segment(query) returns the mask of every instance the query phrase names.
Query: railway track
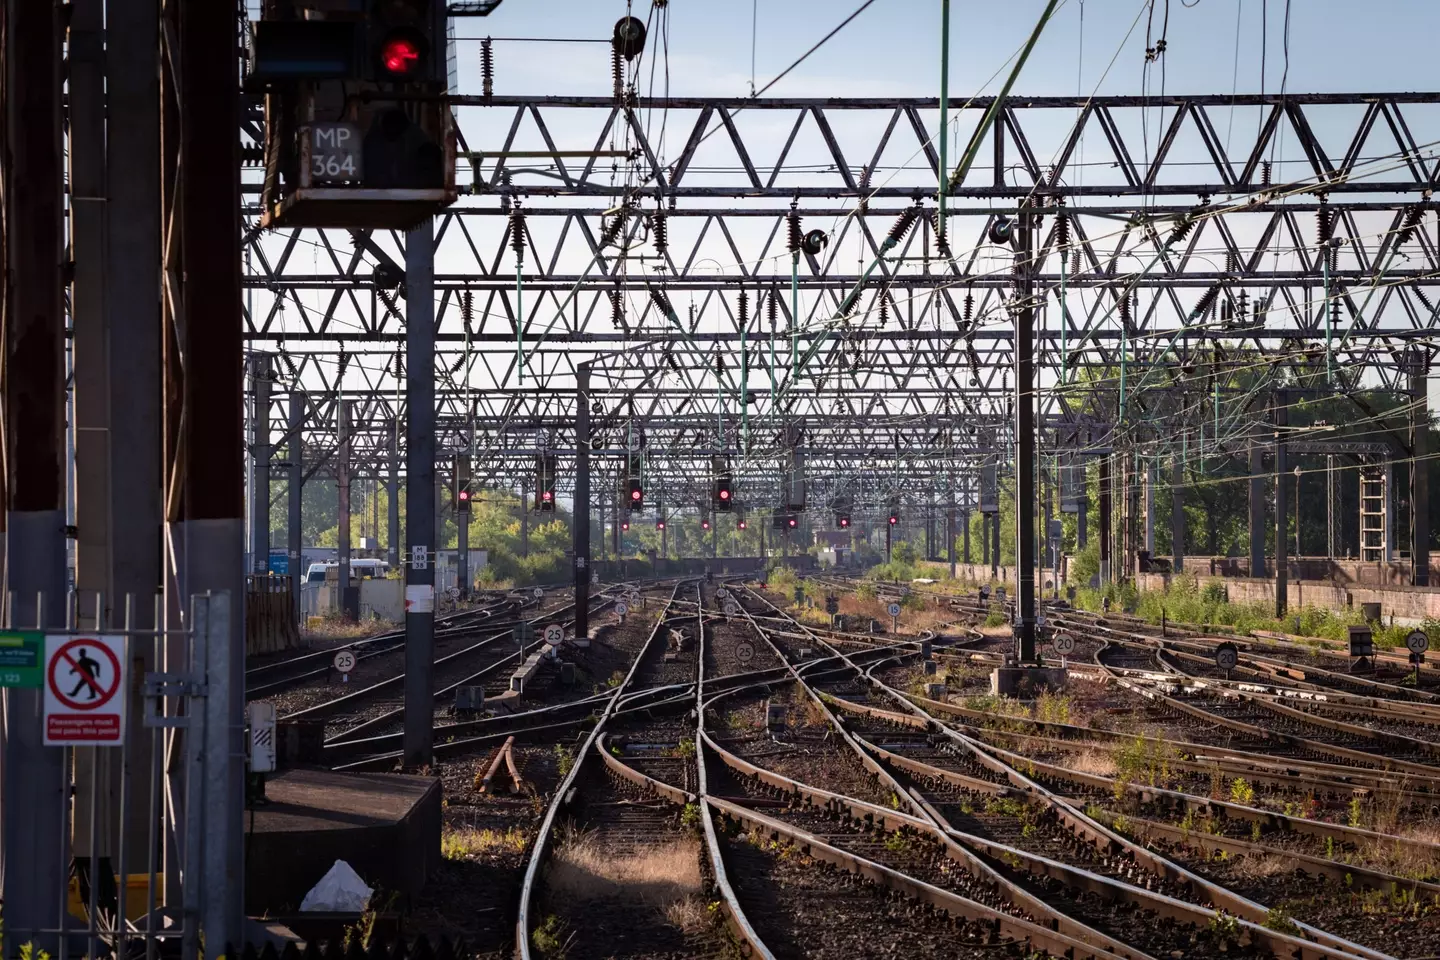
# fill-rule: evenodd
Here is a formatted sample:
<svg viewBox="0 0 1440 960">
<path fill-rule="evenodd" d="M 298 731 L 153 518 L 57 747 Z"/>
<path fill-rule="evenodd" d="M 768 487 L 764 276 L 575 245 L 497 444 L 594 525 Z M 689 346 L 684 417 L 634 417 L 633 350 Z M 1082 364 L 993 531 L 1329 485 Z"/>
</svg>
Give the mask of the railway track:
<svg viewBox="0 0 1440 960">
<path fill-rule="evenodd" d="M 1388 701 L 1213 674 L 1197 649 L 1107 623 L 1072 622 L 1076 674 L 1090 677 L 1068 701 L 1078 714 L 1047 719 L 989 698 L 979 682 L 1004 647 L 967 629 L 907 639 L 838 633 L 806 626 L 742 585 L 685 583 L 644 619 L 646 631 L 622 680 L 582 700 L 471 723 L 447 748 L 462 756 L 515 730 L 516 742 L 578 742 L 571 768 L 554 787 L 530 850 L 515 917 L 515 955 L 528 960 L 552 957 L 809 957 L 890 956 L 883 945 L 904 942 L 907 956 L 1242 957 L 1372 960 L 1421 956 L 1440 928 L 1440 846 L 1350 819 L 1395 814 L 1427 821 L 1440 815 L 1440 772 L 1404 730 L 1426 722 L 1385 712 Z M 1138 751 L 1160 765 L 1156 777 L 1115 765 Z M 639 885 L 642 864 L 665 880 Z"/>
</svg>

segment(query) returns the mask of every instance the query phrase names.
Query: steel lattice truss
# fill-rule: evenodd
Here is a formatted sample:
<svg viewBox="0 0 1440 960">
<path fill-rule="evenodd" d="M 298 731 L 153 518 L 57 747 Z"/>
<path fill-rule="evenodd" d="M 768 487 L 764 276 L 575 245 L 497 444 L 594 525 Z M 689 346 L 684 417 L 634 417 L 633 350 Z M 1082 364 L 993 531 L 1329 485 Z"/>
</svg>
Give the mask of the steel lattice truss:
<svg viewBox="0 0 1440 960">
<path fill-rule="evenodd" d="M 970 489 L 982 464 L 1006 458 L 1012 427 L 1012 314 L 1019 306 L 1012 253 L 987 242 L 988 227 L 1028 198 L 1042 213 L 1033 271 L 1040 414 L 1050 443 L 1109 444 L 1110 424 L 1126 429 L 1115 371 L 1125 365 L 1130 383 L 1171 391 L 1177 422 L 1185 417 L 1187 390 L 1219 390 L 1174 372 L 1236 354 L 1265 358 L 1265 377 L 1313 367 L 1321 354 L 1337 388 L 1404 389 L 1400 353 L 1433 337 L 1440 300 L 1440 253 L 1429 198 L 1440 170 L 1440 94 L 1009 98 L 964 181 L 952 184 L 945 238 L 937 232 L 936 100 L 668 99 L 455 97 L 471 192 L 436 221 L 437 398 L 441 449 L 474 448 L 480 476 L 523 477 L 537 449 L 573 450 L 575 365 L 589 361 L 602 476 L 643 430 L 654 474 L 677 486 L 699 483 L 717 451 L 759 476 L 773 476 L 786 426 L 802 425 L 812 473 L 839 490 L 869 471 L 877 489 Z M 290 391 L 298 385 L 312 398 L 304 439 L 313 450 L 332 449 L 337 398 L 351 401 L 356 464 L 384 474 L 403 391 L 403 235 L 290 228 L 247 237 L 250 347 L 278 354 L 272 420 L 283 424 Z M 971 100 L 956 111 L 951 156 L 962 154 L 991 101 Z M 805 228 L 829 235 L 819 255 L 790 256 L 787 217 L 793 206 Z M 625 159 L 497 158 L 496 153 L 618 150 Z M 1239 435 L 1254 426 L 1238 394 L 1226 420 Z M 916 214 L 897 244 L 886 240 L 906 211 Z M 253 111 L 244 134 L 258 142 L 262 121 Z M 245 172 L 251 197 L 259 173 Z"/>
</svg>

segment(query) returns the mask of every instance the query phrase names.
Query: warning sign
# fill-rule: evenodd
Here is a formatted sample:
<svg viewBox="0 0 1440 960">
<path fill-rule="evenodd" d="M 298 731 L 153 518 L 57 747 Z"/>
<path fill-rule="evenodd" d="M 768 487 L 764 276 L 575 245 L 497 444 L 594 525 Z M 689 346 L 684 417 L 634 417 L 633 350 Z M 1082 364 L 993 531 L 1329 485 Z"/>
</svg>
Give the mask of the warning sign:
<svg viewBox="0 0 1440 960">
<path fill-rule="evenodd" d="M 126 701 L 124 678 L 125 638 L 118 636 L 79 637 L 69 636 L 46 636 L 45 641 L 44 744 L 60 746 L 83 745 L 119 745 L 123 739 Z"/>
</svg>

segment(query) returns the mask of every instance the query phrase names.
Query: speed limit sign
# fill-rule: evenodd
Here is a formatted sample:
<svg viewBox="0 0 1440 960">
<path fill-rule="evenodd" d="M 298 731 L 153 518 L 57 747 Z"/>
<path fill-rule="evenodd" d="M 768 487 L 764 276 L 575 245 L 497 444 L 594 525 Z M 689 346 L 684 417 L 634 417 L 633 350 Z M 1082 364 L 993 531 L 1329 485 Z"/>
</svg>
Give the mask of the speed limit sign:
<svg viewBox="0 0 1440 960">
<path fill-rule="evenodd" d="M 1067 634 L 1057 634 L 1052 641 L 1052 645 L 1057 653 L 1063 655 L 1067 655 L 1074 652 L 1076 644 L 1074 637 Z"/>
<path fill-rule="evenodd" d="M 544 588 L 536 587 L 533 592 L 534 599 L 543 599 L 544 595 Z"/>
<path fill-rule="evenodd" d="M 726 603 L 724 609 L 725 614 L 729 617 L 734 617 L 739 615 L 741 611 L 739 605 L 732 601 Z"/>
<path fill-rule="evenodd" d="M 723 600 L 728 599 L 730 595 L 728 590 L 724 588 L 719 588 L 716 593 L 718 599 Z"/>
<path fill-rule="evenodd" d="M 618 602 L 615 606 L 615 610 L 618 616 L 623 617 L 628 613 L 629 609 L 628 605 L 624 602 Z"/>
<path fill-rule="evenodd" d="M 334 669 L 341 674 L 342 682 L 348 682 L 348 675 L 355 667 L 357 663 L 357 658 L 353 651 L 348 649 L 342 649 L 335 654 L 332 661 Z"/>
<path fill-rule="evenodd" d="M 557 646 L 564 640 L 564 628 L 557 624 L 551 624 L 545 628 L 544 635 L 544 639 L 546 643 L 552 646 Z"/>
<path fill-rule="evenodd" d="M 1407 648 L 1413 653 L 1423 653 L 1427 651 L 1429 644 L 1428 636 L 1423 630 L 1415 630 L 1408 634 L 1405 641 Z"/>
</svg>

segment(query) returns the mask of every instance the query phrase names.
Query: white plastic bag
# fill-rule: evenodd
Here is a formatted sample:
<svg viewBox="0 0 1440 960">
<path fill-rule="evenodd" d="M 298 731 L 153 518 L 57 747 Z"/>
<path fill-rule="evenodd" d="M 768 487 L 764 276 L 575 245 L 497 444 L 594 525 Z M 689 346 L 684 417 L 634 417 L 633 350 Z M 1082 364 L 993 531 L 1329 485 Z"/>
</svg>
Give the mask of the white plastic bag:
<svg viewBox="0 0 1440 960">
<path fill-rule="evenodd" d="M 373 892 L 347 862 L 338 859 L 332 867 L 305 896 L 300 907 L 301 912 L 345 912 L 356 913 L 364 911 Z"/>
</svg>

